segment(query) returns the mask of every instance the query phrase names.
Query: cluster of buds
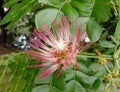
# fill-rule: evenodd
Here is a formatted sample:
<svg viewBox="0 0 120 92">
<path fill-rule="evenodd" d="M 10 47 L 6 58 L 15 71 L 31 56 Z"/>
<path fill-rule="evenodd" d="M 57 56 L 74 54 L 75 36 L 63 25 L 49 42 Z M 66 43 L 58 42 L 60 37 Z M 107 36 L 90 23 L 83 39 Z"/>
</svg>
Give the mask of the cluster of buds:
<svg viewBox="0 0 120 92">
<path fill-rule="evenodd" d="M 107 62 L 106 58 L 97 50 L 95 50 L 99 57 L 99 58 L 98 62 L 102 65 L 105 65 Z"/>
</svg>

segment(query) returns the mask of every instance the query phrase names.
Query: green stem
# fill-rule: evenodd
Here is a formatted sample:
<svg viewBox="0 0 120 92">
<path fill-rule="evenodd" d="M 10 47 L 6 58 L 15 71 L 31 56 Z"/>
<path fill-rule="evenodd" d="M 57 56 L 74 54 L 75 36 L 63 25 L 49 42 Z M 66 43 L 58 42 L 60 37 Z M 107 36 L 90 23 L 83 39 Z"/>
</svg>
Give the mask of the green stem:
<svg viewBox="0 0 120 92">
<path fill-rule="evenodd" d="M 93 55 L 97 56 L 96 55 L 95 53 L 83 52 L 79 52 L 80 55 L 90 55 L 95 56 Z M 108 57 L 112 57 L 112 55 L 102 55 Z"/>
<path fill-rule="evenodd" d="M 112 73 L 111 72 L 109 69 L 106 65 L 106 63 L 104 66 L 108 73 Z"/>
<path fill-rule="evenodd" d="M 84 55 L 86 54 L 82 55 L 84 54 L 80 54 L 76 56 L 80 57 L 79 56 L 83 57 L 92 58 L 101 58 L 99 56 L 95 55 Z M 113 60 L 113 58 L 111 57 L 106 57 L 105 55 L 105 58 L 109 60 Z M 104 55 L 103 54 L 103 56 L 104 56 Z"/>
</svg>

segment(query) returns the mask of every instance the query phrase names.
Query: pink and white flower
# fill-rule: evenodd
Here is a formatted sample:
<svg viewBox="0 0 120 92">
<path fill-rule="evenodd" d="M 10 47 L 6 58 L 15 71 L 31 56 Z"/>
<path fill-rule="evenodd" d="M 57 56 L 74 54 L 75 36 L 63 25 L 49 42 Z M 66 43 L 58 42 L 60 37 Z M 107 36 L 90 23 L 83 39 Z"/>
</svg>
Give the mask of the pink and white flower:
<svg viewBox="0 0 120 92">
<path fill-rule="evenodd" d="M 75 34 L 71 35 L 70 32 L 69 21 L 67 17 L 65 17 L 61 19 L 60 18 L 59 25 L 58 24 L 56 29 L 55 27 L 56 30 L 54 30 L 50 31 L 49 27 L 45 25 L 42 26 L 42 29 L 45 31 L 39 31 L 38 29 L 34 30 L 33 34 L 30 38 L 29 46 L 35 50 L 28 50 L 27 53 L 37 60 L 42 62 L 41 63 L 41 64 L 33 66 L 34 67 L 42 67 L 45 69 L 41 72 L 40 77 L 44 77 L 49 75 L 55 71 L 57 70 L 61 71 L 65 71 L 69 65 L 73 64 L 75 68 L 76 66 L 77 68 L 77 63 L 76 59 L 78 52 L 79 51 L 83 48 L 86 34 L 85 32 L 83 33 L 81 33 L 81 27 L 77 27 L 76 30 Z"/>
</svg>

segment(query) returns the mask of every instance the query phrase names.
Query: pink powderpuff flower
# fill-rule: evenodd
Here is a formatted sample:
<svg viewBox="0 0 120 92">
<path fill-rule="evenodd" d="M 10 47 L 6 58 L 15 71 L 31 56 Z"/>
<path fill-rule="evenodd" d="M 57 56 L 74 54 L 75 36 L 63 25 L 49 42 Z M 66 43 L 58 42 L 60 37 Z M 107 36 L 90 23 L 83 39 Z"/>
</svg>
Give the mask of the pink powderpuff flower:
<svg viewBox="0 0 120 92">
<path fill-rule="evenodd" d="M 39 31 L 38 29 L 34 30 L 33 34 L 30 38 L 29 46 L 35 50 L 27 50 L 26 52 L 35 59 L 42 62 L 41 63 L 41 64 L 33 66 L 30 67 L 43 67 L 44 70 L 41 72 L 40 77 L 44 77 L 49 76 L 49 75 L 57 70 L 61 71 L 65 71 L 69 65 L 73 64 L 75 68 L 77 67 L 77 63 L 76 59 L 78 52 L 79 51 L 83 48 L 86 35 L 86 33 L 81 33 L 81 27 L 77 27 L 75 28 L 76 30 L 75 34 L 71 35 L 70 32 L 69 23 L 69 19 L 66 17 L 64 17 L 60 19 L 59 24 L 55 29 L 57 30 L 54 30 L 50 31 L 49 27 L 45 25 L 42 25 L 42 30 L 44 31 Z"/>
</svg>

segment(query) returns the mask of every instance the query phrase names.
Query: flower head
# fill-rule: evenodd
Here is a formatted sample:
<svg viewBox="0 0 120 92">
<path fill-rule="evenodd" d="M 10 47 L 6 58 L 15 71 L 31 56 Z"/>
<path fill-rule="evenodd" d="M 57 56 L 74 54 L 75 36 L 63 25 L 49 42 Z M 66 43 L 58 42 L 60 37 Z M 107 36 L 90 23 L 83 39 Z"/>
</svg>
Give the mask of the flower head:
<svg viewBox="0 0 120 92">
<path fill-rule="evenodd" d="M 71 35 L 70 32 L 69 25 L 69 21 L 67 17 L 63 17 L 65 18 L 60 19 L 59 24 L 56 28 L 55 26 L 55 30 L 50 31 L 49 27 L 45 25 L 42 26 L 43 31 L 39 31 L 38 29 L 34 30 L 33 34 L 34 35 L 30 37 L 30 41 L 29 46 L 35 50 L 30 50 L 26 52 L 28 53 L 37 60 L 43 62 L 40 64 L 34 66 L 42 67 L 45 69 L 41 72 L 40 77 L 44 77 L 49 75 L 54 72 L 54 71 L 59 70 L 65 71 L 68 66 L 72 64 L 73 64 L 76 68 L 77 64 L 76 58 L 79 50 L 81 50 L 84 44 L 85 38 L 85 33 L 83 34 L 81 34 L 81 28 L 77 27 L 76 30 L 75 34 Z"/>
</svg>

